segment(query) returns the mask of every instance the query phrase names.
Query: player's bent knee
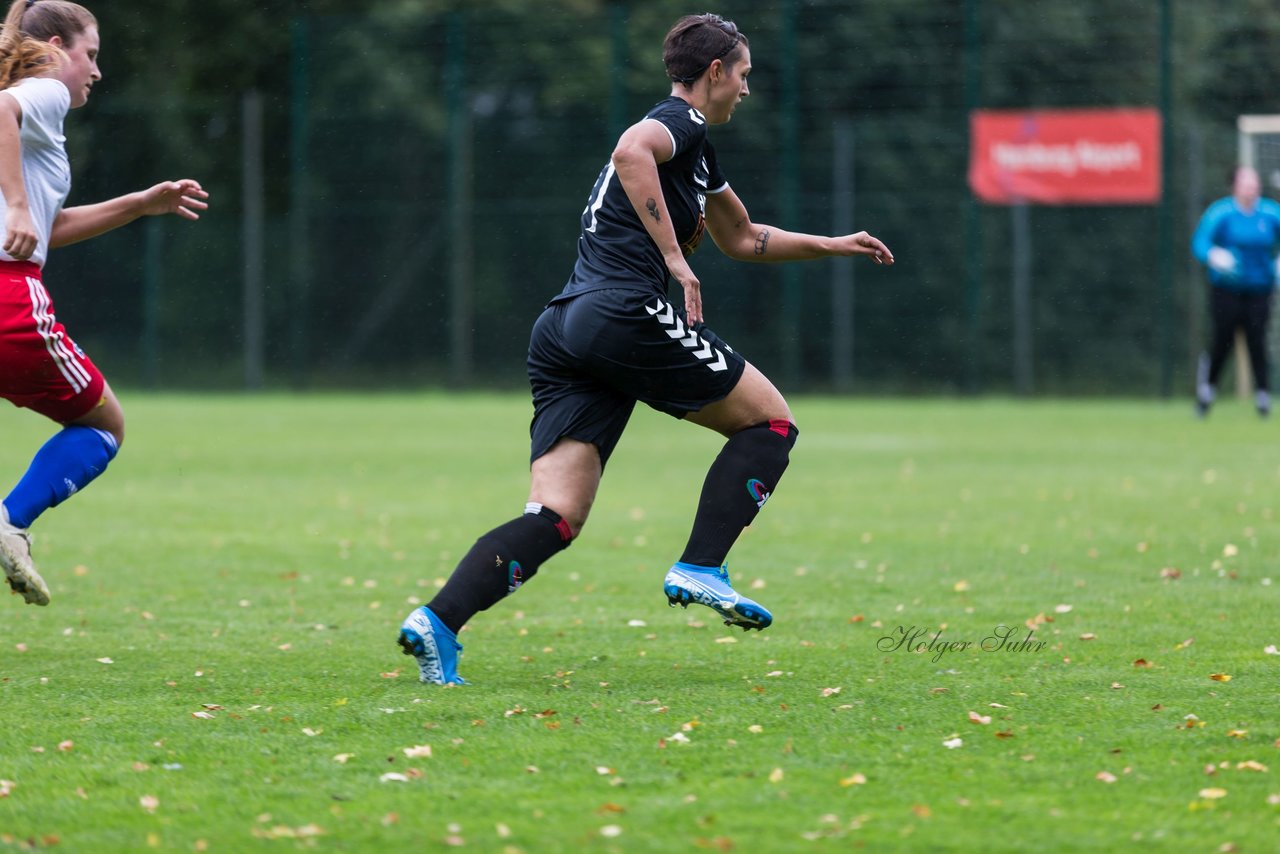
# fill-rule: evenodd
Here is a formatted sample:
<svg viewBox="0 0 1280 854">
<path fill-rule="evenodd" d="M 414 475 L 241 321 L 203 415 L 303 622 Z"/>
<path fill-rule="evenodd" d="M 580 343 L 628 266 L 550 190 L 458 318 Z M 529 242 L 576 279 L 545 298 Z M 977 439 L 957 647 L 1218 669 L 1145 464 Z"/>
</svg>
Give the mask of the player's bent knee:
<svg viewBox="0 0 1280 854">
<path fill-rule="evenodd" d="M 566 518 L 567 529 L 569 532 L 569 538 L 568 542 L 572 542 L 580 535 L 585 524 L 585 520 L 571 520 Z"/>
<path fill-rule="evenodd" d="M 125 434 L 125 421 L 122 409 L 114 397 L 104 397 L 102 402 L 87 414 L 67 423 L 68 426 L 72 425 L 88 427 L 99 430 L 110 435 L 113 439 L 117 450 L 123 445 Z"/>
<path fill-rule="evenodd" d="M 531 491 L 526 508 L 536 508 L 525 512 L 536 512 L 540 509 L 554 516 L 559 527 L 568 533 L 567 539 L 576 538 L 584 527 L 593 505 L 593 495 L 586 495 L 580 492 L 572 493 L 555 490 L 540 490 L 536 489 Z"/>
<path fill-rule="evenodd" d="M 122 424 L 114 429 L 108 429 L 104 432 L 110 433 L 115 440 L 117 452 L 123 445 L 125 436 L 125 432 Z"/>
<path fill-rule="evenodd" d="M 583 507 L 570 508 L 569 512 L 560 513 L 558 506 L 548 505 L 540 505 L 544 511 L 548 512 L 558 519 L 557 528 L 562 531 L 566 544 L 579 536 L 587 520 L 590 510 L 590 505 Z M 531 502 L 530 507 L 537 503 Z"/>
<path fill-rule="evenodd" d="M 568 522 L 554 510 L 531 501 L 521 516 L 481 537 L 473 548 L 487 555 L 491 552 L 496 555 L 496 566 L 507 566 L 508 594 L 536 575 L 542 564 L 571 544 L 574 534 Z"/>
<path fill-rule="evenodd" d="M 796 442 L 798 438 L 799 432 L 798 427 L 794 421 L 789 418 L 783 419 L 769 419 L 767 423 L 767 427 L 769 431 L 778 435 L 785 439 L 788 443 L 788 449 L 794 448 Z"/>
</svg>

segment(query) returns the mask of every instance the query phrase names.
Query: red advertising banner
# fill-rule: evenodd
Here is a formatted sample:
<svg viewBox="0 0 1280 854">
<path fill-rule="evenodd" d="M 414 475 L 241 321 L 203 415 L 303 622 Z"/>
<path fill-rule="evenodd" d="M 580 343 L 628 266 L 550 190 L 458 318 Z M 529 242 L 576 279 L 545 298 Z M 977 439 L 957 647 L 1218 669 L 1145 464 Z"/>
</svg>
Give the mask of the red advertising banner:
<svg viewBox="0 0 1280 854">
<path fill-rule="evenodd" d="M 1025 202 L 1052 205 L 1083 204 L 1099 205 L 1148 204 L 1158 202 L 1161 196 L 1160 113 L 1151 108 L 1016 111 L 978 110 L 971 114 L 969 186 L 980 200 L 998 205 Z"/>
</svg>

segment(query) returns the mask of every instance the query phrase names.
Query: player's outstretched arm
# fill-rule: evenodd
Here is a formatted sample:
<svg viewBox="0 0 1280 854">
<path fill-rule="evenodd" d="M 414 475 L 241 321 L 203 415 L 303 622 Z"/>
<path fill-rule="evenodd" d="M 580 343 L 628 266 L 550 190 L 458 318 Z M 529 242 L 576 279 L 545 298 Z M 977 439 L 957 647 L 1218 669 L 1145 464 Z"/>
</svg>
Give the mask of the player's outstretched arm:
<svg viewBox="0 0 1280 854">
<path fill-rule="evenodd" d="M 173 214 L 189 220 L 198 220 L 200 212 L 207 209 L 208 193 L 192 178 L 159 183 L 145 190 L 120 196 L 103 202 L 63 209 L 54 221 L 50 242 L 51 249 L 89 239 L 129 223 L 143 216 Z"/>
<path fill-rule="evenodd" d="M 762 262 L 803 260 L 834 256 L 865 255 L 878 264 L 892 265 L 895 257 L 882 241 L 864 232 L 832 237 L 786 231 L 772 226 L 752 222 L 744 205 L 730 187 L 720 192 L 707 196 L 706 211 L 707 226 L 714 241 L 724 254 L 738 260 Z"/>
</svg>

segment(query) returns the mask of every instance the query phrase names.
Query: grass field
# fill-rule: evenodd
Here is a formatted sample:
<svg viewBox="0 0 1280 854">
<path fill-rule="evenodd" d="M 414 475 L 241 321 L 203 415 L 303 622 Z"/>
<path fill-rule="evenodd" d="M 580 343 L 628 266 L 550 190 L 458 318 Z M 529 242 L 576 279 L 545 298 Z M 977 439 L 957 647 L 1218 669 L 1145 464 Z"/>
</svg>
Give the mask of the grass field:
<svg viewBox="0 0 1280 854">
<path fill-rule="evenodd" d="M 527 402 L 523 396 L 126 397 L 130 437 L 107 477 L 36 523 L 37 559 L 54 595 L 47 609 L 4 597 L 0 635 L 0 850 L 340 850 L 623 851 L 1066 850 L 1271 851 L 1280 837 L 1280 537 L 1276 537 L 1280 428 L 1229 402 L 1198 423 L 1188 403 L 792 400 L 802 434 L 782 488 L 730 557 L 733 576 L 776 614 L 766 633 L 731 633 L 703 609 L 667 609 L 660 578 L 683 546 L 701 478 L 720 443 L 712 434 L 640 411 L 616 454 L 584 536 L 514 597 L 477 617 L 462 635 L 464 688 L 424 687 L 393 639 L 410 604 L 427 601 L 477 535 L 520 512 L 527 492 Z M 39 417 L 8 410 L 0 422 L 0 471 L 7 488 L 49 431 Z"/>
</svg>

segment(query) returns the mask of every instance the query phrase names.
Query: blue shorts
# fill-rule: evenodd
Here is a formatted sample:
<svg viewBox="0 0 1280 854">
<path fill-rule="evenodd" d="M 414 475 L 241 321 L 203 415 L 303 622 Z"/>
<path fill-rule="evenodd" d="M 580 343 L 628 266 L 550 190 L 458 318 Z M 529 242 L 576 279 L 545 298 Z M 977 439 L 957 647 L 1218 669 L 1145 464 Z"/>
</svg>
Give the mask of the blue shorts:
<svg viewBox="0 0 1280 854">
<path fill-rule="evenodd" d="M 604 464 L 617 445 L 637 400 L 679 419 L 727 396 L 738 383 L 747 362 L 708 328 L 687 329 L 681 312 L 664 297 L 645 291 L 620 288 L 590 291 L 548 306 L 533 327 L 527 365 L 535 410 L 531 426 L 531 462 L 546 453 L 562 437 L 595 444 Z"/>
</svg>

